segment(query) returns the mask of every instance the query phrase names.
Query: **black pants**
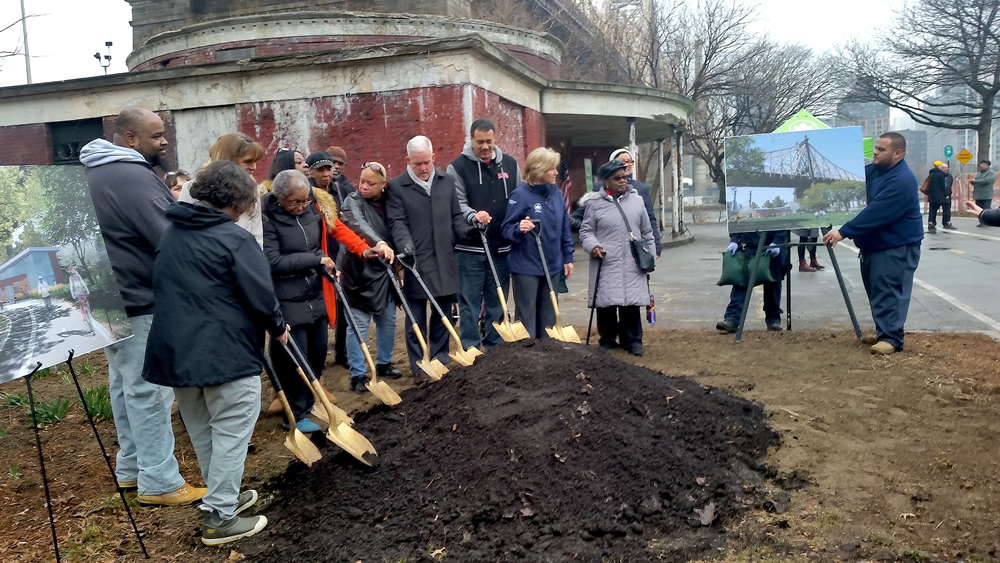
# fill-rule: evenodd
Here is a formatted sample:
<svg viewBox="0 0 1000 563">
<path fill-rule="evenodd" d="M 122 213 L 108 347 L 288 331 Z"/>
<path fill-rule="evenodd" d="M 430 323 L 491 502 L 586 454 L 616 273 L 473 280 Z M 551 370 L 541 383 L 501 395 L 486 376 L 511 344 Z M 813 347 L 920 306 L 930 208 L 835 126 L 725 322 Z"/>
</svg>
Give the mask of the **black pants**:
<svg viewBox="0 0 1000 563">
<path fill-rule="evenodd" d="M 799 236 L 799 243 L 814 243 L 818 241 L 818 237 L 805 237 Z M 798 257 L 800 261 L 805 261 L 805 255 L 806 247 L 801 244 L 798 247 Z M 816 257 L 816 245 L 809 245 L 808 249 L 811 260 L 815 261 Z"/>
<path fill-rule="evenodd" d="M 407 298 L 407 302 L 413 314 L 413 318 L 406 321 L 405 334 L 406 345 L 410 366 L 413 373 L 418 373 L 416 362 L 424 357 L 416 336 L 413 332 L 412 325 L 416 324 L 422 331 L 429 350 L 429 355 L 431 359 L 435 358 L 446 364 L 451 361 L 449 354 L 449 336 L 448 332 L 436 311 L 432 309 L 428 326 L 427 310 L 430 302 L 426 299 L 415 299 Z M 446 315 L 450 312 L 452 306 L 456 301 L 456 295 L 450 295 L 434 298 Z"/>
<path fill-rule="evenodd" d="M 296 420 L 301 420 L 312 409 L 314 402 L 313 395 L 306 383 L 296 371 L 295 363 L 276 339 L 271 339 L 270 353 L 275 370 Z M 316 376 L 320 378 L 324 370 L 328 345 L 328 322 L 325 316 L 311 324 L 292 326 L 290 335 L 296 342 Z"/>
<path fill-rule="evenodd" d="M 991 208 L 992 199 L 976 199 L 975 201 L 976 205 L 985 210 Z M 982 223 L 980 219 L 980 226 Z"/>
<path fill-rule="evenodd" d="M 338 365 L 348 366 L 348 362 L 346 353 L 347 323 L 343 307 L 338 302 L 337 311 L 337 315 L 335 333 L 334 356 L 334 363 Z"/>
<path fill-rule="evenodd" d="M 631 351 L 634 345 L 641 345 L 642 337 L 641 306 L 613 306 L 611 307 L 599 307 L 596 311 L 598 331 L 600 335 L 599 344 L 613 347 L 617 345 L 626 350 Z"/>
<path fill-rule="evenodd" d="M 929 224 L 936 225 L 936 220 L 937 212 L 939 208 L 942 210 L 942 221 L 943 225 L 949 225 L 951 222 L 951 201 L 942 204 L 930 203 L 929 208 Z"/>
<path fill-rule="evenodd" d="M 546 329 L 554 326 L 556 322 L 555 314 L 549 293 L 549 286 L 544 276 L 536 276 L 525 274 L 512 274 L 512 283 L 515 306 L 515 319 L 521 321 L 531 338 L 548 338 Z M 552 276 L 553 287 L 558 281 L 558 276 Z"/>
</svg>

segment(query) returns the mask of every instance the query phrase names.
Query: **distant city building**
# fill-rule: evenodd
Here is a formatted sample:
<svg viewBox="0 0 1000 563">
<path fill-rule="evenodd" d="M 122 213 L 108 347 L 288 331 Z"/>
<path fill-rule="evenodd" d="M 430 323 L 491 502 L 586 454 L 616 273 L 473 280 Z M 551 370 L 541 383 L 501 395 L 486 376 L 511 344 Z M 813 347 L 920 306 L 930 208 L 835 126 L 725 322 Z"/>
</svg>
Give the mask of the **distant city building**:
<svg viewBox="0 0 1000 563">
<path fill-rule="evenodd" d="M 836 127 L 861 126 L 863 138 L 874 138 L 890 130 L 890 108 L 883 104 L 875 102 L 864 102 L 852 101 L 849 96 L 837 106 Z"/>
</svg>

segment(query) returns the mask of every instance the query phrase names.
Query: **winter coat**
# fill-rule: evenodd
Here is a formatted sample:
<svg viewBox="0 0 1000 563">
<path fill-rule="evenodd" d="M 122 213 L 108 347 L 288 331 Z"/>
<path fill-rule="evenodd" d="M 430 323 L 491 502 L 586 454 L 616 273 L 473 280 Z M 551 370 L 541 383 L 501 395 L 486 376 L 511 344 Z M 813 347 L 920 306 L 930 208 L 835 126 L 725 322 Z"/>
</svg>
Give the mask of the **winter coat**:
<svg viewBox="0 0 1000 563">
<path fill-rule="evenodd" d="M 947 204 L 950 200 L 950 175 L 935 167 L 928 172 L 929 185 L 928 198 L 930 204 L 940 205 Z"/>
<path fill-rule="evenodd" d="M 460 290 L 460 281 L 455 247 L 458 242 L 469 237 L 473 228 L 466 221 L 459 206 L 453 177 L 436 169 L 432 175 L 432 186 L 430 194 L 414 182 L 407 171 L 389 180 L 386 187 L 389 226 L 397 251 L 415 257 L 418 270 L 433 297 L 456 295 Z M 422 299 L 427 298 L 409 270 L 404 271 L 404 294 L 411 299 Z"/>
<path fill-rule="evenodd" d="M 993 200 L 995 179 L 995 174 L 992 170 L 988 169 L 987 170 L 978 172 L 974 178 L 973 183 L 973 199 L 978 200 Z"/>
<path fill-rule="evenodd" d="M 519 222 L 526 217 L 539 220 L 541 227 L 541 239 L 550 276 L 557 276 L 563 269 L 563 265 L 573 263 L 574 245 L 569 225 L 569 220 L 562 193 L 555 184 L 544 184 L 532 185 L 522 182 L 511 195 L 502 227 L 503 236 L 513 243 L 509 258 L 511 273 L 541 277 L 545 275 L 534 234 L 520 232 Z"/>
<path fill-rule="evenodd" d="M 924 237 L 923 224 L 916 179 L 904 159 L 891 168 L 883 169 L 870 164 L 866 166 L 866 192 L 867 206 L 838 230 L 843 236 L 854 240 L 859 249 L 865 252 L 873 252 L 903 246 L 921 241 Z"/>
<path fill-rule="evenodd" d="M 168 209 L 167 215 L 172 224 L 165 230 L 157 251 L 154 269 L 155 312 L 149 334 L 142 377 L 152 383 L 174 387 L 199 387 L 217 385 L 245 377 L 259 377 L 262 366 L 263 332 L 267 330 L 276 337 L 284 332 L 285 323 L 275 296 L 267 262 L 254 237 L 225 214 L 203 205 L 177 202 Z"/>
<path fill-rule="evenodd" d="M 633 178 L 629 178 L 629 184 L 638 194 L 641 198 L 650 221 L 655 244 L 656 256 L 660 256 L 662 249 L 661 236 L 651 195 L 651 191 L 649 186 Z"/>
<path fill-rule="evenodd" d="M 996 227 L 1000 226 L 1000 209 L 987 209 L 982 211 L 979 217 L 980 222 L 985 225 Z"/>
<path fill-rule="evenodd" d="M 135 150 L 117 146 L 101 138 L 87 144 L 81 151 L 80 161 L 84 164 L 86 178 L 111 264 L 128 317 L 151 314 L 153 310 L 153 268 L 156 248 L 169 222 L 166 217 L 166 210 L 174 201 L 173 195 L 143 157 Z"/>
<path fill-rule="evenodd" d="M 570 214 L 570 227 L 572 232 L 578 233 L 582 224 L 585 213 L 587 202 L 600 198 L 601 196 L 600 192 L 596 191 L 592 191 L 584 194 L 577 202 L 577 209 Z"/>
<path fill-rule="evenodd" d="M 322 250 L 323 222 L 320 212 L 310 204 L 300 216 L 294 216 L 281 209 L 273 192 L 262 196 L 261 202 L 264 218 L 264 254 L 269 262 L 276 295 L 281 304 L 281 310 L 288 323 L 293 326 L 311 324 L 327 315 L 327 311 L 323 293 L 322 278 L 318 270 L 324 254 Z"/>
<path fill-rule="evenodd" d="M 640 270 L 631 250 L 631 238 L 627 227 L 611 195 L 603 192 L 601 197 L 588 203 L 580 232 L 580 240 L 584 250 L 589 254 L 597 247 L 601 247 L 606 256 L 602 259 L 591 258 L 588 291 L 588 304 L 598 307 L 649 305 L 648 276 Z M 651 225 L 641 197 L 634 189 L 627 189 L 618 200 L 635 237 L 644 241 L 647 249 L 651 254 L 655 249 Z M 598 268 L 601 272 L 600 283 L 595 292 Z"/>
<path fill-rule="evenodd" d="M 498 147 L 494 147 L 493 159 L 488 163 L 483 162 L 474 151 L 472 143 L 467 140 L 461 154 L 450 163 L 447 169 L 448 174 L 454 178 L 459 205 L 466 220 L 471 226 L 477 223 L 473 217 L 478 211 L 486 210 L 493 219 L 486 229 L 488 242 L 495 255 L 510 252 L 510 243 L 501 233 L 501 223 L 506 214 L 507 202 L 512 191 L 521 183 L 519 165 L 511 155 L 504 155 Z M 460 241 L 455 250 L 483 254 L 482 238 L 477 236 L 466 243 Z"/>
<path fill-rule="evenodd" d="M 380 314 L 384 310 L 389 292 L 390 282 L 387 271 L 381 261 L 376 259 L 366 260 L 352 254 L 348 254 L 341 259 L 341 266 L 345 295 L 352 308 L 376 314 Z M 360 192 L 356 191 L 347 196 L 342 209 L 344 223 L 373 247 L 380 241 L 384 241 L 394 248 L 389 231 L 386 204 L 387 197 L 384 192 L 382 196 L 373 200 L 365 199 Z"/>
</svg>

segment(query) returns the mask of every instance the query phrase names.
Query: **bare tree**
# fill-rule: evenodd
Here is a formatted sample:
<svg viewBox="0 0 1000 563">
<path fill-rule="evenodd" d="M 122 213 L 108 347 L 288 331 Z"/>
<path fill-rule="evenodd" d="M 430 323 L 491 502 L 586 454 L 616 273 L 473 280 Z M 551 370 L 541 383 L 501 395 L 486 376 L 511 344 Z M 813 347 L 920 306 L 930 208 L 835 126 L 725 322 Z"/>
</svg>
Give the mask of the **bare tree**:
<svg viewBox="0 0 1000 563">
<path fill-rule="evenodd" d="M 892 29 L 880 35 L 870 44 L 855 42 L 843 48 L 843 71 L 853 79 L 852 101 L 877 101 L 903 111 L 920 124 L 948 129 L 975 130 L 978 134 L 978 159 L 988 159 L 997 94 L 1000 90 L 1000 4 L 995 0 L 917 0 L 900 13 Z"/>
</svg>

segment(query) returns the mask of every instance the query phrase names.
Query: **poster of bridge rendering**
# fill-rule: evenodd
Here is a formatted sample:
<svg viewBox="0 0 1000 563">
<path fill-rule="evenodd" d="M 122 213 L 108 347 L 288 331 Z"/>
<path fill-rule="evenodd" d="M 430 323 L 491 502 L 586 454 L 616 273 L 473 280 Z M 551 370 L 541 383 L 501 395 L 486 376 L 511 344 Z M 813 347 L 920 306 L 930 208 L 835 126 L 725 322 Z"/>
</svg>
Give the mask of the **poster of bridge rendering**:
<svg viewBox="0 0 1000 563">
<path fill-rule="evenodd" d="M 110 264 L 82 166 L 0 166 L 0 384 L 26 376 L 40 363 L 46 368 L 67 360 L 71 349 L 79 356 L 130 336 L 131 330 Z"/>
<path fill-rule="evenodd" d="M 859 126 L 731 137 L 725 139 L 725 161 L 728 229 L 730 233 L 825 227 L 847 223 L 866 203 L 862 130 Z"/>
</svg>

